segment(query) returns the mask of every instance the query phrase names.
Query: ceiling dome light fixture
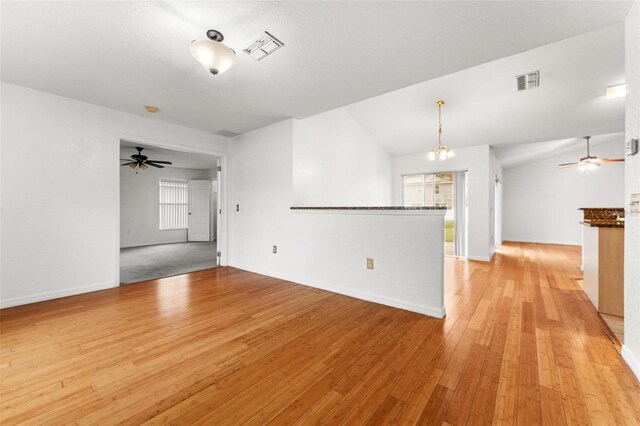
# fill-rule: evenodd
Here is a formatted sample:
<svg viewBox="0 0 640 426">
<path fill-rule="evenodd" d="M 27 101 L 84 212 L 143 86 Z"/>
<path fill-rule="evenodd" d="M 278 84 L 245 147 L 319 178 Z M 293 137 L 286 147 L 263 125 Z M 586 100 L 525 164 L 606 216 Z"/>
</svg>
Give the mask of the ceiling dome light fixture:
<svg viewBox="0 0 640 426">
<path fill-rule="evenodd" d="M 189 50 L 193 57 L 209 72 L 213 75 L 222 74 L 234 65 L 236 61 L 236 55 L 234 50 L 222 43 L 224 36 L 218 31 L 210 29 L 206 34 L 208 39 L 193 41 L 190 46 Z"/>
<path fill-rule="evenodd" d="M 433 161 L 437 159 L 438 160 L 445 160 L 456 155 L 449 147 L 442 145 L 441 137 L 442 133 L 441 112 L 441 107 L 446 103 L 442 100 L 439 100 L 435 102 L 438 107 L 438 146 L 433 148 L 428 155 L 429 160 Z"/>
</svg>

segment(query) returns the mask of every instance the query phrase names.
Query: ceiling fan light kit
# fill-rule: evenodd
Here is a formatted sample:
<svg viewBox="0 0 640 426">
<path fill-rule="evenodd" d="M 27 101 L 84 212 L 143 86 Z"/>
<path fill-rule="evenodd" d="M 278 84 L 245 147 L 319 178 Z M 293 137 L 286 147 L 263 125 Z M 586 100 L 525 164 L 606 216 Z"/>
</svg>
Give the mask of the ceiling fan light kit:
<svg viewBox="0 0 640 426">
<path fill-rule="evenodd" d="M 135 169 L 147 170 L 149 166 L 156 168 L 162 168 L 166 167 L 162 164 L 168 165 L 172 165 L 172 162 L 167 161 L 153 160 L 147 159 L 149 158 L 141 153 L 144 148 L 140 147 L 135 147 L 138 153 L 131 155 L 130 159 L 121 159 L 121 161 L 126 161 L 120 166 L 129 166 L 132 170 L 136 170 L 136 175 L 139 172 Z"/>
<path fill-rule="evenodd" d="M 597 160 L 590 159 L 586 159 L 580 162 L 582 163 L 576 168 L 580 171 L 588 171 L 597 169 L 597 168 L 601 166 Z"/>
<path fill-rule="evenodd" d="M 191 43 L 189 50 L 192 55 L 207 71 L 213 75 L 222 74 L 233 66 L 236 61 L 236 55 L 235 51 L 227 46 L 223 42 L 224 38 L 223 34 L 216 30 L 211 29 L 206 32 L 207 39 L 196 40 Z"/>
<path fill-rule="evenodd" d="M 441 108 L 446 102 L 442 100 L 437 100 L 436 104 L 438 108 L 438 145 L 431 150 L 428 154 L 428 159 L 432 161 L 438 160 L 443 161 L 456 155 L 448 146 L 444 146 L 441 141 L 442 133 Z"/>
</svg>

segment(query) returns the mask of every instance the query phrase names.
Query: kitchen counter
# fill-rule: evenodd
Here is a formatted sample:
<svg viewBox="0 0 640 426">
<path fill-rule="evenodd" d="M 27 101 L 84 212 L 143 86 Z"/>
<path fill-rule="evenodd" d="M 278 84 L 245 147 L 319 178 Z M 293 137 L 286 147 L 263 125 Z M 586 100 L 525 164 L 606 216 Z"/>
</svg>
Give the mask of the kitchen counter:
<svg viewBox="0 0 640 426">
<path fill-rule="evenodd" d="M 426 210 L 446 210 L 447 208 L 443 206 L 442 207 L 438 206 L 338 206 L 318 207 L 314 206 L 308 207 L 302 206 L 304 207 L 290 207 L 291 210 L 382 210 L 403 211 Z"/>
<path fill-rule="evenodd" d="M 619 218 L 625 218 L 625 213 L 624 208 L 613 207 L 599 208 L 583 207 L 578 209 L 583 211 L 583 218 L 584 222 L 620 222 Z"/>
<path fill-rule="evenodd" d="M 618 228 L 624 228 L 624 221 L 616 220 L 601 220 L 596 219 L 592 220 L 583 220 L 580 224 L 591 227 L 597 227 Z"/>
<path fill-rule="evenodd" d="M 624 287 L 623 279 L 624 265 L 624 220 L 618 220 L 624 217 L 624 210 L 620 208 L 582 208 L 585 218 L 580 222 L 583 226 L 583 241 L 582 254 L 584 278 L 582 282 L 583 289 L 590 300 L 599 312 L 622 317 L 624 316 L 624 299 L 623 295 Z"/>
</svg>

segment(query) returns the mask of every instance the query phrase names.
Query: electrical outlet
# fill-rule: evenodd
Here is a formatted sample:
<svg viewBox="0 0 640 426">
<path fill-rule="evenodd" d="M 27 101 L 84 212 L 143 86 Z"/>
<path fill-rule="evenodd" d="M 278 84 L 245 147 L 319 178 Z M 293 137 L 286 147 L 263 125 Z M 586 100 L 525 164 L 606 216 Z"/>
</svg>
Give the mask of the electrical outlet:
<svg viewBox="0 0 640 426">
<path fill-rule="evenodd" d="M 277 254 L 277 246 L 275 245 L 273 245 L 273 254 Z"/>
<path fill-rule="evenodd" d="M 367 258 L 367 269 L 373 270 L 374 268 L 374 262 L 373 258 Z"/>
<path fill-rule="evenodd" d="M 239 204 L 237 204 L 236 207 L 236 211 L 239 212 Z"/>
</svg>

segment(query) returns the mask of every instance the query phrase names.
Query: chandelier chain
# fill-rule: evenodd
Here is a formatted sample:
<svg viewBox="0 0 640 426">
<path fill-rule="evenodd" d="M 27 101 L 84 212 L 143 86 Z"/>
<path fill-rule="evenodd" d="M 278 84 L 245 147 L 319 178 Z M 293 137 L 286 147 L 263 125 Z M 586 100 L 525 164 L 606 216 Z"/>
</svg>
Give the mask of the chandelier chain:
<svg viewBox="0 0 640 426">
<path fill-rule="evenodd" d="M 438 104 L 439 113 L 438 118 L 439 123 L 438 130 L 438 148 L 440 149 L 442 148 L 442 144 L 441 140 L 442 132 L 441 112 L 442 101 L 439 101 Z"/>
<path fill-rule="evenodd" d="M 431 152 L 429 152 L 428 157 L 431 160 L 444 160 L 452 157 L 456 154 L 448 147 L 442 144 L 442 106 L 446 103 L 442 100 L 437 100 L 436 104 L 438 108 L 438 142 L 437 146 L 432 148 Z"/>
</svg>

